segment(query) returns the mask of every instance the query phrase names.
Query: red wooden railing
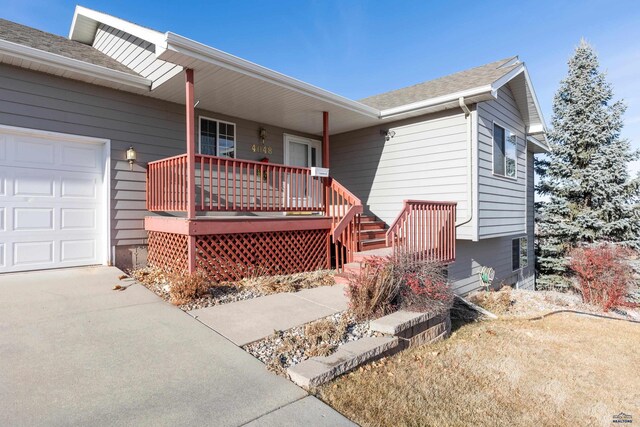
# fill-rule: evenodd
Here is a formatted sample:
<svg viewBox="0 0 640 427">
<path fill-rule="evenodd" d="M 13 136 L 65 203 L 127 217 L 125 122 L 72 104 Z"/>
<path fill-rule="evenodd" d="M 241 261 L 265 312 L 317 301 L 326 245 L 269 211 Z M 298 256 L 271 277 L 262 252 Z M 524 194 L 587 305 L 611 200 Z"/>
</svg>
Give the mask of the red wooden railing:
<svg viewBox="0 0 640 427">
<path fill-rule="evenodd" d="M 204 155 L 195 155 L 196 210 L 204 211 L 324 211 L 324 187 L 322 179 L 311 176 L 311 168 L 306 168 Z M 149 163 L 147 171 L 147 209 L 151 211 L 187 211 L 186 154 Z"/>
<path fill-rule="evenodd" d="M 148 163 L 146 186 L 146 208 L 150 211 L 188 211 L 187 196 L 187 154 L 175 156 Z"/>
<path fill-rule="evenodd" d="M 336 180 L 331 179 L 327 185 L 327 190 L 325 193 L 325 214 L 332 218 L 331 236 L 334 243 L 335 251 L 336 267 L 341 270 L 345 263 L 353 262 L 353 255 L 357 250 L 359 241 L 360 229 L 360 216 L 363 211 L 363 207 L 361 201 Z"/>
<path fill-rule="evenodd" d="M 403 209 L 388 230 L 386 235 L 387 245 L 393 247 L 395 255 L 402 254 L 408 254 L 416 259 L 437 261 L 447 263 L 455 262 L 456 238 L 456 202 L 441 202 L 410 200 L 405 200 Z"/>
<path fill-rule="evenodd" d="M 312 177 L 310 168 L 305 168 L 204 155 L 195 155 L 195 193 L 196 211 L 314 211 L 323 212 L 332 219 L 330 232 L 335 249 L 336 265 L 340 270 L 345 263 L 351 262 L 359 244 L 360 216 L 364 208 L 360 200 L 335 180 Z M 187 154 L 148 163 L 147 172 L 147 209 L 151 211 L 188 211 L 187 192 Z"/>
</svg>

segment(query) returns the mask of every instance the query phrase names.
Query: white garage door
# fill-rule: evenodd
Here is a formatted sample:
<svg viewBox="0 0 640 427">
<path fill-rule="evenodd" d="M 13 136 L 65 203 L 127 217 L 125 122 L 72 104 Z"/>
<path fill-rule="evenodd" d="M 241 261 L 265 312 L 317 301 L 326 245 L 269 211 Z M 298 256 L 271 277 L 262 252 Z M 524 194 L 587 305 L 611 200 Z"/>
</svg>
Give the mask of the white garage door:
<svg viewBox="0 0 640 427">
<path fill-rule="evenodd" d="M 2 129 L 0 131 L 0 273 L 97 264 L 103 264 L 106 259 L 106 214 L 104 181 L 105 145 L 84 140 L 78 137 Z"/>
</svg>

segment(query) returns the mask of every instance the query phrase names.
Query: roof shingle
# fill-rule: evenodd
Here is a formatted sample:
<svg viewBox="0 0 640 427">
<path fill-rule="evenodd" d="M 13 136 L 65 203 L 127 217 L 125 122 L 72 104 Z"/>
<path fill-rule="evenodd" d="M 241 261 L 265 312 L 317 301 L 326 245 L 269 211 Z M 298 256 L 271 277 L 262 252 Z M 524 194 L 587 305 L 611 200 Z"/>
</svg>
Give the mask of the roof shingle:
<svg viewBox="0 0 640 427">
<path fill-rule="evenodd" d="M 133 75 L 139 75 L 116 60 L 99 51 L 91 46 L 53 34 L 45 32 L 0 18 L 0 39 L 70 58 Z"/>
<path fill-rule="evenodd" d="M 409 104 L 440 96 L 490 84 L 494 82 L 518 66 L 519 62 L 512 63 L 518 57 L 511 57 L 477 67 L 432 80 L 407 87 L 372 96 L 359 100 L 363 104 L 382 110 Z"/>
</svg>

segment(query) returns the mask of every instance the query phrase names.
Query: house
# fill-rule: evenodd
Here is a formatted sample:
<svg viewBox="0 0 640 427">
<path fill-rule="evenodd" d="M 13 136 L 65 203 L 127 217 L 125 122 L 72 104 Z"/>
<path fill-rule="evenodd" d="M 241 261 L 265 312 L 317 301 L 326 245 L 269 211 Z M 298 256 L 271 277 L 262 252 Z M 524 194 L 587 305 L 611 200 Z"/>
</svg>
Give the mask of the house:
<svg viewBox="0 0 640 427">
<path fill-rule="evenodd" d="M 533 154 L 547 151 L 544 122 L 525 65 L 515 57 L 356 102 L 178 35 L 155 31 L 112 16 L 77 6 L 68 39 L 0 19 L 0 272 L 112 263 L 125 269 L 148 261 L 157 266 L 204 271 L 219 280 L 250 274 L 300 271 L 330 266 L 341 268 L 365 250 L 402 250 L 450 264 L 448 272 L 459 293 L 478 288 L 480 267 L 494 267 L 497 280 L 525 287 L 533 287 Z"/>
</svg>

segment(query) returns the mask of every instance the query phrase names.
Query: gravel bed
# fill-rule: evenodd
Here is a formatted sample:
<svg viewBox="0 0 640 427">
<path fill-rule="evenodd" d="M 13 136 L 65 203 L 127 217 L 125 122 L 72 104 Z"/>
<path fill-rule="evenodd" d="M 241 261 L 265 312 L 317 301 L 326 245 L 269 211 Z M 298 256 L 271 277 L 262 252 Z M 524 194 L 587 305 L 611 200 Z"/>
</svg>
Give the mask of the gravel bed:
<svg viewBox="0 0 640 427">
<path fill-rule="evenodd" d="M 208 294 L 193 299 L 186 303 L 179 305 L 181 309 L 187 311 L 246 300 L 283 292 L 295 292 L 299 290 L 325 286 L 330 286 L 335 284 L 333 277 L 336 271 L 328 270 L 318 270 L 318 271 L 302 273 L 245 279 L 239 281 L 220 284 L 212 283 Z M 139 283 L 151 290 L 166 301 L 171 302 L 170 285 L 170 274 L 154 269 L 144 269 L 130 273 Z"/>
<path fill-rule="evenodd" d="M 285 376 L 287 368 L 313 356 L 326 356 L 335 352 L 340 345 L 366 337 L 379 336 L 380 334 L 369 330 L 369 321 L 357 322 L 350 312 L 340 312 L 308 324 L 284 331 L 276 331 L 270 336 L 262 340 L 243 346 L 243 349 L 264 363 L 269 370 Z M 327 331 L 322 335 L 321 331 Z"/>
<path fill-rule="evenodd" d="M 505 317 L 531 317 L 558 310 L 574 310 L 620 318 L 637 320 L 640 319 L 640 311 L 636 309 L 612 310 L 604 314 L 599 307 L 582 302 L 581 296 L 575 293 L 568 292 L 546 291 L 535 291 L 519 289 L 503 290 L 496 292 L 491 292 L 488 294 L 494 296 L 494 300 L 499 299 L 501 294 L 507 293 L 506 299 L 510 302 L 501 310 L 496 310 L 496 304 L 483 307 L 496 314 Z M 480 291 L 469 296 L 469 300 L 474 301 L 474 295 L 481 296 L 485 291 Z"/>
</svg>

